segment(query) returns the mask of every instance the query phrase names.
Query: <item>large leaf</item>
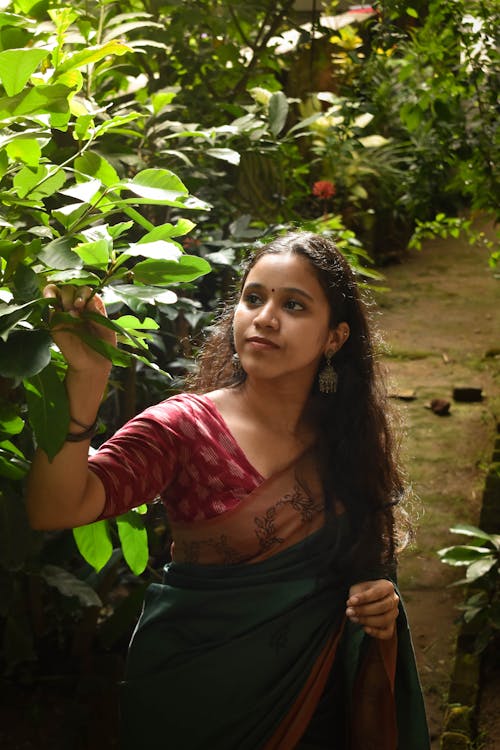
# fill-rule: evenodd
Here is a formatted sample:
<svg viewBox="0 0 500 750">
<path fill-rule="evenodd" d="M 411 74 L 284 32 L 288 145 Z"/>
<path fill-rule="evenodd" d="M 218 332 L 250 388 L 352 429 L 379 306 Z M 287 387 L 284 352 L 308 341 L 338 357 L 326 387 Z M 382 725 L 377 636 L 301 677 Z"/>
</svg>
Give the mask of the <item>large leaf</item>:
<svg viewBox="0 0 500 750">
<path fill-rule="evenodd" d="M 458 566 L 462 566 L 469 565 L 474 562 L 491 553 L 491 549 L 483 547 L 468 546 L 456 546 L 446 548 L 438 551 L 438 555 L 440 556 L 442 561 L 449 565 Z"/>
<path fill-rule="evenodd" d="M 94 152 L 87 151 L 87 152 L 75 160 L 75 169 L 84 176 L 81 181 L 88 183 L 87 177 L 91 177 L 101 182 L 108 187 L 115 185 L 120 181 L 117 173 L 113 166 L 105 159 L 100 155 Z M 77 174 L 77 180 L 81 176 Z"/>
<path fill-rule="evenodd" d="M 45 451 L 50 461 L 55 457 L 63 445 L 68 431 L 70 416 L 68 400 L 65 387 L 58 376 L 55 366 L 51 363 L 37 375 L 24 380 L 28 409 L 28 416 L 34 432 L 38 446 Z"/>
<path fill-rule="evenodd" d="M 133 271 L 135 279 L 140 282 L 146 284 L 166 284 L 184 281 L 191 281 L 203 275 L 210 273 L 211 269 L 210 264 L 204 259 L 196 256 L 186 255 L 182 255 L 178 262 L 166 260 L 149 260 L 143 261 L 135 265 Z"/>
<path fill-rule="evenodd" d="M 58 67 L 54 76 L 55 78 L 66 71 L 77 69 L 97 62 L 110 55 L 122 55 L 131 51 L 131 48 L 119 41 L 111 41 L 101 45 L 90 46 L 82 50 L 73 53 L 66 57 L 65 61 Z"/>
<path fill-rule="evenodd" d="M 174 173 L 169 170 L 152 168 L 141 171 L 131 180 L 122 181 L 121 186 L 129 190 L 139 197 L 144 198 L 155 204 L 168 203 L 172 201 L 177 202 L 179 198 L 184 197 L 188 195 L 188 191 L 182 182 Z"/>
<path fill-rule="evenodd" d="M 73 248 L 74 252 L 82 259 L 85 266 L 89 266 L 100 269 L 106 269 L 110 260 L 109 251 L 109 245 L 108 241 L 104 239 L 91 242 L 81 243 Z"/>
<path fill-rule="evenodd" d="M 41 147 L 39 142 L 35 139 L 20 138 L 10 142 L 6 147 L 7 153 L 11 161 L 21 161 L 30 167 L 36 167 L 40 163 L 41 153 Z"/>
<path fill-rule="evenodd" d="M 26 475 L 29 469 L 29 462 L 24 459 L 18 457 L 17 452 L 13 452 L 10 450 L 5 450 L 3 446 L 9 441 L 0 442 L 0 476 L 16 481 L 23 479 Z"/>
<path fill-rule="evenodd" d="M 0 301 L 0 337 L 5 339 L 7 338 L 6 334 L 20 321 L 26 319 L 37 304 L 46 304 L 45 299 L 35 299 L 24 304 L 18 305 L 7 304 Z"/>
<path fill-rule="evenodd" d="M 287 99 L 284 93 L 280 91 L 273 93 L 269 101 L 269 126 L 272 134 L 277 137 L 284 127 L 287 119 L 289 107 Z"/>
<path fill-rule="evenodd" d="M 42 263 L 50 268 L 58 270 L 79 269 L 83 267 L 83 261 L 72 249 L 73 243 L 69 237 L 61 237 L 50 242 L 37 256 Z"/>
<path fill-rule="evenodd" d="M 147 303 L 154 304 L 158 303 L 165 304 L 175 304 L 177 301 L 177 296 L 173 291 L 155 286 L 141 286 L 128 284 L 126 285 L 116 285 L 105 287 L 103 291 L 103 298 L 106 304 L 112 304 L 118 301 L 122 301 L 134 308 L 137 303 Z"/>
<path fill-rule="evenodd" d="M 240 161 L 240 154 L 236 150 L 228 148 L 209 148 L 204 152 L 208 155 L 220 160 L 225 161 L 234 165 L 239 165 Z"/>
<path fill-rule="evenodd" d="M 60 191 L 61 193 L 84 203 L 89 203 L 97 194 L 102 187 L 102 182 L 98 179 L 87 180 Z"/>
<path fill-rule="evenodd" d="M 34 114 L 38 116 L 44 113 L 69 113 L 68 97 L 73 91 L 66 86 L 61 84 L 55 85 L 41 85 L 31 88 L 25 89 L 14 97 L 5 97 L 0 100 L 0 118 L 5 118 L 23 116 Z"/>
<path fill-rule="evenodd" d="M 175 225 L 168 223 L 156 227 L 141 238 L 137 244 L 147 243 L 170 239 L 170 238 L 182 236 L 190 232 L 195 226 L 197 225 L 188 219 L 179 219 Z"/>
<path fill-rule="evenodd" d="M 24 420 L 20 417 L 17 409 L 12 404 L 4 403 L 0 407 L 0 433 L 11 435 L 19 434 L 23 430 L 24 424 Z"/>
<path fill-rule="evenodd" d="M 48 54 L 47 49 L 11 49 L 0 52 L 0 78 L 3 85 L 8 96 L 13 96 L 22 90 L 32 74 L 38 67 L 40 63 Z"/>
<path fill-rule="evenodd" d="M 116 521 L 120 540 L 125 560 L 134 574 L 139 575 L 143 572 L 147 565 L 149 556 L 147 532 L 140 514 L 132 511 L 124 515 L 117 517 Z"/>
<path fill-rule="evenodd" d="M 474 581 L 486 574 L 495 566 L 499 566 L 498 560 L 495 556 L 489 555 L 471 564 L 466 571 L 466 578 L 468 582 Z"/>
<path fill-rule="evenodd" d="M 163 240 L 155 240 L 157 241 L 146 242 L 142 241 L 138 243 L 131 244 L 128 248 L 125 248 L 121 257 L 124 261 L 128 257 L 135 257 L 140 256 L 152 259 L 161 260 L 169 260 L 177 262 L 182 255 L 182 251 L 176 243 Z"/>
<path fill-rule="evenodd" d="M 98 571 L 102 569 L 111 556 L 113 550 L 108 521 L 102 520 L 73 529 L 73 534 L 80 553 L 87 562 Z"/>
<path fill-rule="evenodd" d="M 40 574 L 47 584 L 56 588 L 63 595 L 67 597 L 76 597 L 82 606 L 87 607 L 102 607 L 102 601 L 92 587 L 66 570 L 57 566 L 48 564 L 41 567 Z"/>
<path fill-rule="evenodd" d="M 49 364 L 51 356 L 50 348 L 52 341 L 47 331 L 41 330 L 16 330 L 11 333 L 6 341 L 0 341 L 0 375 L 7 378 L 28 378 L 38 373 Z"/>
<path fill-rule="evenodd" d="M 65 181 L 65 175 L 63 170 L 52 166 L 41 165 L 35 170 L 27 166 L 22 168 L 14 177 L 13 183 L 20 198 L 24 198 L 28 196 L 35 200 L 52 195 L 62 187 Z"/>
<path fill-rule="evenodd" d="M 458 524 L 450 529 L 451 532 L 464 535 L 486 540 L 491 542 L 491 535 L 479 528 L 468 524 Z"/>
</svg>

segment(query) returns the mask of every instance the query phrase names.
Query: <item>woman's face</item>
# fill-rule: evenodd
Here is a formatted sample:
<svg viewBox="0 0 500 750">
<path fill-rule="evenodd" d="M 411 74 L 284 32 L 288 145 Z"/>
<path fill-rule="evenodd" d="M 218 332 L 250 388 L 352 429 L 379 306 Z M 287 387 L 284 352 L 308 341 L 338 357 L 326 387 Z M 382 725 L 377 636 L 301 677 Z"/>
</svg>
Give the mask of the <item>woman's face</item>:
<svg viewBox="0 0 500 750">
<path fill-rule="evenodd" d="M 311 385 L 323 355 L 330 350 L 338 350 L 347 337 L 349 329 L 346 323 L 342 323 L 335 329 L 330 329 L 331 312 L 327 298 L 308 260 L 302 256 L 293 254 L 270 254 L 262 256 L 248 274 L 234 316 L 234 342 L 243 368 L 249 377 L 268 379 L 296 377 Z"/>
</svg>

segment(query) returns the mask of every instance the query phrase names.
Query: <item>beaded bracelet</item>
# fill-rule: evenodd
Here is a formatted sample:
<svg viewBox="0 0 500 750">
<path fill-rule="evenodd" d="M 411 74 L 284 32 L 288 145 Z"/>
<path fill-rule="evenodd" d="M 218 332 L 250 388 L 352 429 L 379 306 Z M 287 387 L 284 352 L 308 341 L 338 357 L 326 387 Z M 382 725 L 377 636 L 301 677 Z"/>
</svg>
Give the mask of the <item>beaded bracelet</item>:
<svg viewBox="0 0 500 750">
<path fill-rule="evenodd" d="M 85 429 L 79 433 L 68 433 L 66 436 L 66 442 L 78 442 L 90 439 L 96 434 L 97 430 L 98 418 L 96 417 L 95 421 L 91 425 L 87 425 L 82 423 L 74 418 L 75 417 L 70 417 L 70 421 L 74 422 L 76 424 Z"/>
</svg>

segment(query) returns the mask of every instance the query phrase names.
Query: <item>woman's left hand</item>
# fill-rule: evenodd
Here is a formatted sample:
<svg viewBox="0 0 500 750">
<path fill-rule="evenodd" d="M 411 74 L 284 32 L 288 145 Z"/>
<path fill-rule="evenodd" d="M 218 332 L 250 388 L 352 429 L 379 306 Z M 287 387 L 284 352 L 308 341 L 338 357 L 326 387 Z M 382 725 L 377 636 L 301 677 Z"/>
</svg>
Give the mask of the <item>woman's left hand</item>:
<svg viewBox="0 0 500 750">
<path fill-rule="evenodd" d="M 393 635 L 398 614 L 399 597 L 396 593 L 392 582 L 386 579 L 379 579 L 374 581 L 360 582 L 350 587 L 346 611 L 347 617 L 352 621 L 360 624 L 368 635 L 382 639 L 389 639 Z"/>
</svg>

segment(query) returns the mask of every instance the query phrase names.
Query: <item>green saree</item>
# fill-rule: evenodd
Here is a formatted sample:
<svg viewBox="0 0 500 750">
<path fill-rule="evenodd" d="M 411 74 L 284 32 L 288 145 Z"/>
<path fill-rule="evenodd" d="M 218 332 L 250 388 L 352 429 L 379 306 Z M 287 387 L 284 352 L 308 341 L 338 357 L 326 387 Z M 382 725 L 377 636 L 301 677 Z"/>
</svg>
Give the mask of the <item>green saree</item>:
<svg viewBox="0 0 500 750">
<path fill-rule="evenodd" d="M 325 524 L 324 506 L 318 491 L 303 465 L 298 483 L 296 466 L 290 466 L 261 485 L 235 509 L 205 521 L 173 525 L 173 562 L 166 566 L 164 583 L 149 586 L 143 612 L 131 642 L 122 696 L 123 748 L 177 750 L 427 750 L 429 745 L 425 713 L 405 613 L 401 606 L 397 636 L 391 641 L 377 641 L 365 635 L 360 627 L 344 621 L 345 602 L 351 581 L 343 566 L 350 544 L 344 513 Z"/>
</svg>

